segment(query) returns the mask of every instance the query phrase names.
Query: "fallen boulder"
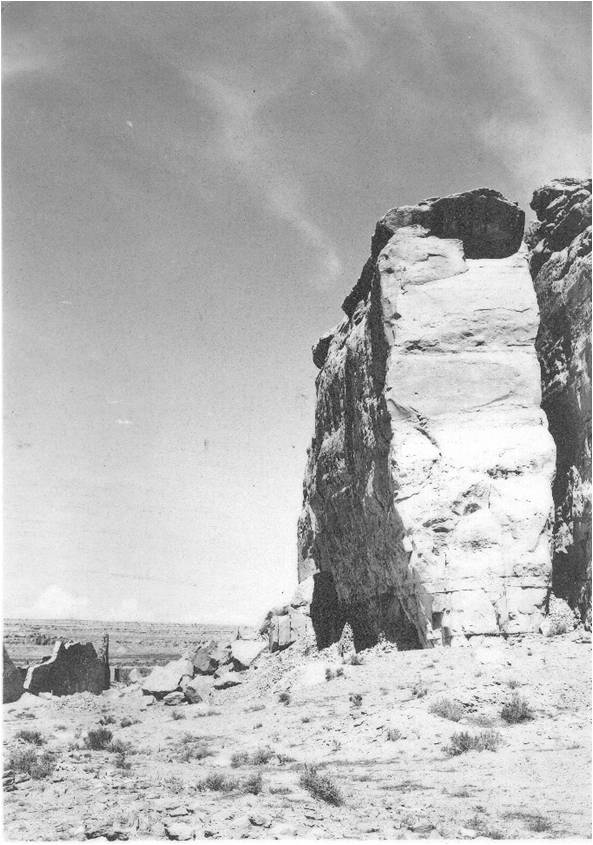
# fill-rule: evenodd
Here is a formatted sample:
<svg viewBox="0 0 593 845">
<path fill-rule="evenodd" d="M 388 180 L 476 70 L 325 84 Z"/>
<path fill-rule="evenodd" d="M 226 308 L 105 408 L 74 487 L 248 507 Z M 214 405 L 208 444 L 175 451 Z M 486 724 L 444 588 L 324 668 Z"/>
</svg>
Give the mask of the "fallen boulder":
<svg viewBox="0 0 593 845">
<path fill-rule="evenodd" d="M 60 640 L 55 643 L 52 655 L 40 663 L 29 667 L 24 683 L 24 689 L 33 694 L 49 693 L 56 696 L 68 695 L 81 692 L 89 692 L 97 695 L 109 688 L 108 664 L 98 656 L 92 643 L 84 643 Z"/>
<path fill-rule="evenodd" d="M 212 686 L 212 682 L 204 677 L 197 676 L 193 678 L 186 677 L 181 680 L 181 688 L 186 700 L 191 704 L 196 704 L 205 701 L 209 698 Z"/>
<path fill-rule="evenodd" d="M 269 648 L 271 652 L 281 650 L 289 646 L 306 633 L 307 629 L 312 627 L 310 618 L 303 613 L 291 610 L 286 614 L 272 617 L 269 623 L 268 631 L 269 643 Z"/>
<path fill-rule="evenodd" d="M 232 672 L 226 672 L 214 680 L 214 689 L 220 690 L 239 685 L 242 683 L 242 679 L 239 674 Z"/>
<path fill-rule="evenodd" d="M 146 693 L 152 694 L 158 698 L 162 698 L 167 694 L 179 689 L 181 680 L 185 676 L 193 676 L 194 670 L 192 661 L 186 657 L 182 657 L 161 667 L 155 667 L 148 677 L 142 681 L 142 690 Z"/>
<path fill-rule="evenodd" d="M 177 706 L 185 703 L 185 696 L 183 692 L 179 691 L 175 691 L 165 695 L 163 701 L 165 705 L 172 706 Z"/>
<path fill-rule="evenodd" d="M 220 665 L 224 665 L 230 661 L 230 653 L 228 647 L 224 647 L 215 641 L 211 641 L 210 643 L 199 646 L 192 658 L 195 672 L 208 675 L 213 674 Z"/>
<path fill-rule="evenodd" d="M 238 639 L 233 642 L 231 646 L 231 656 L 235 664 L 240 668 L 245 669 L 249 667 L 258 656 L 267 646 L 265 640 L 256 640 Z"/>
<path fill-rule="evenodd" d="M 3 703 L 10 703 L 19 699 L 23 692 L 23 682 L 21 674 L 19 670 L 11 660 L 7 652 L 5 647 L 3 647 Z"/>
</svg>

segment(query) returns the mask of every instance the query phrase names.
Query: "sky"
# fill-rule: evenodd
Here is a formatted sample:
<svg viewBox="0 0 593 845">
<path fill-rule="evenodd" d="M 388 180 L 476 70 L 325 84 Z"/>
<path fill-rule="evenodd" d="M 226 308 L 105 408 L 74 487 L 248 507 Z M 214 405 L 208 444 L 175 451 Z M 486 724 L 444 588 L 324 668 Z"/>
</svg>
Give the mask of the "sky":
<svg viewBox="0 0 593 845">
<path fill-rule="evenodd" d="M 2 9 L 4 372 L 4 615 L 210 623 L 257 622 L 271 606 L 287 601 L 296 585 L 296 529 L 308 443 L 313 433 L 316 371 L 310 355 L 315 338 L 341 320 L 340 303 L 359 276 L 376 220 L 394 206 L 480 186 L 495 187 L 526 209 L 535 187 L 559 175 L 588 175 L 590 151 L 590 5 L 586 3 L 409 3 L 7 2 Z"/>
</svg>

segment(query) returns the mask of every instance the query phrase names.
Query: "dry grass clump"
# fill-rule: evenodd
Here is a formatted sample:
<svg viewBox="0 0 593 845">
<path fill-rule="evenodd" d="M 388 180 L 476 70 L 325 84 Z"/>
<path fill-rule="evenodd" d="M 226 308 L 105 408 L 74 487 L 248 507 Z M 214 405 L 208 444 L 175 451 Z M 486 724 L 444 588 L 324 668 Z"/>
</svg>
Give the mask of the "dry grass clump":
<svg viewBox="0 0 593 845">
<path fill-rule="evenodd" d="M 125 716 L 120 722 L 120 727 L 125 728 L 131 726 L 135 724 L 139 724 L 140 720 Z"/>
<path fill-rule="evenodd" d="M 349 664 L 355 666 L 359 665 L 363 665 L 365 661 L 363 656 L 353 651 L 349 659 Z"/>
<path fill-rule="evenodd" d="M 110 714 L 104 714 L 98 721 L 99 725 L 105 726 L 111 724 L 115 724 L 116 720 L 114 716 Z"/>
<path fill-rule="evenodd" d="M 455 722 L 459 722 L 464 715 L 464 707 L 459 703 L 446 698 L 442 698 L 430 704 L 429 711 L 430 713 Z"/>
<path fill-rule="evenodd" d="M 113 738 L 112 731 L 104 727 L 97 727 L 99 728 L 89 730 L 84 740 L 84 746 L 92 750 L 105 750 L 111 742 Z"/>
<path fill-rule="evenodd" d="M 131 747 L 129 743 L 124 742 L 118 738 L 114 738 L 106 747 L 106 750 L 111 753 L 118 754 L 129 754 Z"/>
<path fill-rule="evenodd" d="M 261 773 L 259 772 L 248 777 L 242 782 L 241 787 L 242 791 L 247 793 L 256 795 L 262 792 L 263 786 L 263 779 Z"/>
<path fill-rule="evenodd" d="M 318 798 L 332 805 L 339 806 L 344 803 L 344 799 L 340 790 L 327 774 L 320 774 L 315 766 L 306 765 L 299 781 L 300 785 L 310 793 L 313 797 Z"/>
<path fill-rule="evenodd" d="M 18 731 L 16 735 L 16 739 L 22 740 L 22 741 L 33 745 L 40 746 L 46 743 L 46 740 L 40 732 L 38 731 L 22 729 Z"/>
<path fill-rule="evenodd" d="M 290 704 L 291 698 L 290 694 L 288 691 L 284 691 L 279 694 L 278 701 L 286 705 Z"/>
<path fill-rule="evenodd" d="M 362 706 L 363 696 L 359 693 L 351 694 L 349 700 L 353 707 L 357 708 Z"/>
<path fill-rule="evenodd" d="M 275 752 L 270 747 L 265 747 L 254 750 L 256 751 L 250 753 L 246 751 L 236 752 L 232 755 L 231 762 L 231 767 L 236 768 L 245 765 L 265 765 L 275 756 Z"/>
<path fill-rule="evenodd" d="M 198 711 L 198 712 L 194 714 L 199 717 L 205 717 L 216 716 L 221 715 L 221 711 L 214 709 L 209 709 L 209 710 L 202 712 Z"/>
<path fill-rule="evenodd" d="M 183 762 L 189 762 L 193 760 L 200 760 L 209 756 L 213 756 L 215 752 L 208 747 L 206 739 L 187 732 L 185 732 L 178 741 L 179 759 Z"/>
<path fill-rule="evenodd" d="M 499 733 L 495 731 L 490 730 L 488 731 L 483 731 L 478 734 L 473 735 L 465 731 L 455 733 L 451 736 L 450 745 L 445 749 L 450 756 L 456 756 L 473 750 L 478 751 L 496 751 L 502 741 Z"/>
<path fill-rule="evenodd" d="M 265 709 L 265 705 L 263 704 L 257 704 L 247 707 L 246 707 L 244 712 L 257 712 Z"/>
<path fill-rule="evenodd" d="M 173 710 L 171 716 L 172 720 L 182 720 L 186 719 L 186 718 L 185 714 L 181 711 L 175 710 Z"/>
<path fill-rule="evenodd" d="M 522 811 L 518 811 L 514 812 L 508 812 L 504 814 L 505 819 L 511 819 L 523 821 L 525 822 L 526 826 L 530 831 L 540 833 L 546 832 L 551 830 L 553 826 L 551 822 L 541 815 Z"/>
<path fill-rule="evenodd" d="M 238 790 L 240 783 L 238 779 L 229 777 L 220 773 L 211 773 L 197 783 L 197 788 L 199 792 L 207 791 L 230 792 Z"/>
<path fill-rule="evenodd" d="M 46 749 L 40 756 L 33 748 L 16 749 L 11 755 L 8 762 L 8 767 L 18 772 L 24 773 L 29 775 L 34 779 L 38 780 L 46 778 L 53 774 L 56 766 L 56 754 Z"/>
<path fill-rule="evenodd" d="M 117 768 L 122 770 L 127 771 L 131 769 L 131 763 L 128 759 L 126 751 L 121 751 L 116 754 L 114 763 Z"/>
<path fill-rule="evenodd" d="M 398 728 L 387 729 L 386 737 L 388 741 L 396 741 L 402 738 L 403 734 Z"/>
<path fill-rule="evenodd" d="M 521 697 L 518 693 L 515 693 L 507 703 L 503 707 L 500 715 L 503 720 L 510 724 L 514 724 L 535 719 L 535 715 L 526 700 Z"/>
<path fill-rule="evenodd" d="M 423 682 L 419 681 L 414 686 L 412 689 L 412 696 L 415 698 L 423 698 L 428 694 L 428 690 L 426 686 Z"/>
</svg>

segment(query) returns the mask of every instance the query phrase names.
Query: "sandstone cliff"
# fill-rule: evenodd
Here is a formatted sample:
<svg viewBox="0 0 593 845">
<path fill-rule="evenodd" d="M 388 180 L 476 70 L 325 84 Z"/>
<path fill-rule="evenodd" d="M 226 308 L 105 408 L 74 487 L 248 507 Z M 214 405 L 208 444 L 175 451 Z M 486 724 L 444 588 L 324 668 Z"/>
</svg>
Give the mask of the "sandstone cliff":
<svg viewBox="0 0 593 845">
<path fill-rule="evenodd" d="M 538 221 L 525 238 L 530 248 L 530 266 L 541 315 L 536 347 L 542 374 L 542 402 L 557 449 L 557 462 L 553 493 L 555 510 L 553 567 L 553 588 L 556 595 L 567 600 L 590 628 L 591 620 L 591 277 L 591 180 L 562 179 L 547 184 L 535 192 L 531 206 L 537 214 Z"/>
<path fill-rule="evenodd" d="M 552 483 L 556 453 L 540 404 L 540 373 L 534 345 L 538 324 L 537 303 L 524 252 L 520 251 L 524 213 L 495 190 L 479 190 L 391 210 L 377 225 L 361 277 L 344 303 L 345 319 L 315 345 L 312 358 L 319 369 L 314 437 L 309 451 L 299 532 L 299 581 L 314 580 L 311 616 L 320 647 L 337 640 L 346 621 L 352 626 L 357 649 L 374 643 L 382 633 L 404 647 L 462 643 L 466 636 L 535 631 L 542 620 L 551 577 Z"/>
</svg>

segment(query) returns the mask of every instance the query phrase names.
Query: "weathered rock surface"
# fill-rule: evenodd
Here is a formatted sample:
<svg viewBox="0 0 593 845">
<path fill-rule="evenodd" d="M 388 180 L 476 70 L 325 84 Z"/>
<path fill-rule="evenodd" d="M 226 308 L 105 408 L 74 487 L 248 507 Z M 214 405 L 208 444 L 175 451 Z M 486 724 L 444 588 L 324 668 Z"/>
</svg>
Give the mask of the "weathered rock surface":
<svg viewBox="0 0 593 845">
<path fill-rule="evenodd" d="M 151 672 L 149 676 L 142 681 L 142 688 L 144 692 L 152 694 L 158 698 L 163 696 L 180 688 L 181 681 L 184 676 L 192 677 L 194 673 L 194 669 L 192 661 L 188 657 L 183 657 L 171 662 L 162 667 L 157 667 Z"/>
<path fill-rule="evenodd" d="M 346 621 L 351 624 L 357 649 L 375 643 L 382 632 L 401 647 L 462 643 L 468 635 L 536 631 L 541 623 L 551 575 L 550 545 L 551 487 L 556 452 L 540 404 L 540 373 L 534 345 L 538 324 L 537 304 L 525 256 L 519 251 L 524 213 L 495 191 L 481 190 L 390 211 L 378 224 L 361 279 L 343 306 L 348 316 L 331 332 L 328 347 L 314 357 L 322 364 L 317 380 L 315 429 L 306 472 L 303 510 L 299 525 L 299 580 L 315 577 L 311 616 L 320 647 L 338 640 Z"/>
<path fill-rule="evenodd" d="M 19 699 L 23 692 L 23 681 L 21 673 L 9 657 L 5 647 L 3 647 L 3 703 L 10 703 Z"/>
<path fill-rule="evenodd" d="M 200 674 L 213 674 L 219 666 L 230 661 L 230 657 L 229 650 L 221 646 L 215 641 L 211 641 L 210 643 L 199 646 L 193 656 L 193 664 L 196 672 Z"/>
<path fill-rule="evenodd" d="M 109 687 L 109 670 L 106 651 L 99 658 L 92 643 L 68 642 L 60 639 L 55 643 L 52 655 L 42 663 L 28 667 L 23 689 L 34 694 L 49 693 L 60 696 L 86 691 L 95 694 L 100 694 Z"/>
<path fill-rule="evenodd" d="M 234 662 L 239 668 L 244 669 L 248 668 L 259 655 L 267 646 L 266 642 L 262 640 L 252 640 L 240 639 L 234 641 L 231 646 L 231 656 Z"/>
<path fill-rule="evenodd" d="M 532 227 L 526 239 L 531 250 L 529 260 L 541 316 L 536 345 L 542 376 L 542 403 L 557 450 L 556 473 L 553 490 L 555 510 L 553 567 L 553 589 L 556 596 L 566 599 L 590 628 L 591 621 L 591 284 L 591 180 L 561 179 L 547 184 L 535 191 L 531 205 L 538 217 L 538 223 Z"/>
<path fill-rule="evenodd" d="M 269 622 L 267 631 L 269 639 L 269 648 L 270 652 L 281 650 L 289 646 L 300 638 L 306 635 L 311 625 L 310 618 L 305 613 L 289 608 L 286 613 L 272 616 Z"/>
</svg>

